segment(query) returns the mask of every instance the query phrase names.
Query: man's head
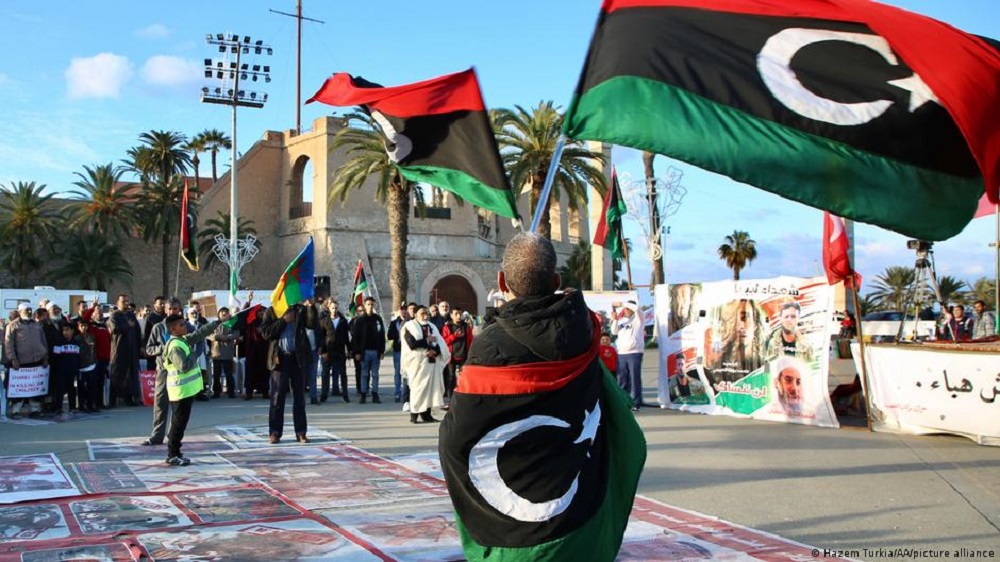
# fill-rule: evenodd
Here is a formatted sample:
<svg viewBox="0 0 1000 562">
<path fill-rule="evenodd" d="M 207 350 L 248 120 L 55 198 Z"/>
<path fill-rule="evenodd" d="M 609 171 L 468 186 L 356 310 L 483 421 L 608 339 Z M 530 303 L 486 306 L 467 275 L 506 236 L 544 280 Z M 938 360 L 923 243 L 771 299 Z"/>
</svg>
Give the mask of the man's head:
<svg viewBox="0 0 1000 562">
<path fill-rule="evenodd" d="M 27 320 L 32 318 L 33 309 L 29 303 L 20 303 L 17 308 L 18 316 L 22 319 Z"/>
<path fill-rule="evenodd" d="M 179 300 L 175 299 L 171 299 L 165 306 L 165 313 L 168 315 L 181 315 L 182 311 L 182 306 Z"/>
<path fill-rule="evenodd" d="M 407 312 L 409 318 L 414 318 L 418 307 L 418 304 L 415 302 L 411 302 L 406 305 Z"/>
<path fill-rule="evenodd" d="M 198 320 L 200 316 L 199 312 L 195 307 L 189 306 L 186 311 L 186 316 L 189 321 L 194 322 Z"/>
<path fill-rule="evenodd" d="M 231 318 L 231 314 L 230 309 L 226 307 L 223 307 L 218 310 L 218 315 L 219 321 L 224 322 Z"/>
<path fill-rule="evenodd" d="M 51 302 L 47 308 L 48 313 L 51 318 L 59 318 L 62 314 L 62 310 L 60 306 Z"/>
<path fill-rule="evenodd" d="M 421 324 L 425 324 L 429 321 L 430 317 L 430 313 L 428 307 L 423 305 L 419 305 L 416 309 L 415 316 L 416 320 Z"/>
<path fill-rule="evenodd" d="M 791 335 L 796 333 L 801 308 L 799 304 L 793 301 L 783 303 L 780 310 L 779 317 L 783 333 Z"/>
<path fill-rule="evenodd" d="M 684 368 L 685 360 L 683 354 L 678 354 L 675 359 L 675 364 L 676 374 L 680 375 L 684 374 Z"/>
<path fill-rule="evenodd" d="M 951 307 L 951 311 L 953 316 L 956 320 L 961 320 L 964 315 L 964 306 L 956 304 Z"/>
<path fill-rule="evenodd" d="M 986 310 L 986 306 L 984 300 L 976 300 L 973 305 L 974 311 L 976 312 L 977 316 L 981 317 Z"/>
<path fill-rule="evenodd" d="M 179 337 L 187 334 L 188 330 L 187 323 L 182 315 L 178 314 L 172 314 L 165 319 L 168 331 L 171 336 L 177 336 Z"/>
<path fill-rule="evenodd" d="M 130 300 L 128 296 L 124 294 L 119 294 L 116 300 L 116 306 L 119 311 L 125 311 L 129 309 Z"/>
<path fill-rule="evenodd" d="M 443 300 L 438 303 L 438 314 L 443 317 L 447 318 L 450 313 L 450 304 L 446 301 Z"/>
<path fill-rule="evenodd" d="M 76 328 L 75 324 L 67 322 L 61 326 L 60 330 L 64 338 L 68 340 L 72 339 L 75 334 Z"/>
<path fill-rule="evenodd" d="M 500 271 L 498 275 L 498 285 L 508 298 L 543 296 L 553 293 L 561 284 L 561 279 L 556 270 L 556 256 L 554 248 L 549 240 L 534 233 L 522 233 L 515 236 L 506 246 Z"/>
<path fill-rule="evenodd" d="M 80 333 L 85 334 L 89 331 L 89 323 L 82 320 L 82 318 L 76 321 L 76 325 Z"/>
<path fill-rule="evenodd" d="M 638 306 L 636 302 L 631 300 L 626 302 L 623 306 L 622 311 L 624 317 L 629 318 L 633 317 L 638 311 Z"/>
<path fill-rule="evenodd" d="M 454 324 L 458 324 L 462 321 L 463 311 L 461 308 L 455 307 L 450 312 L 450 316 L 451 320 Z"/>
<path fill-rule="evenodd" d="M 33 317 L 37 321 L 42 322 L 46 321 L 49 317 L 47 309 L 43 308 L 39 308 L 35 310 Z"/>
<path fill-rule="evenodd" d="M 438 311 L 437 306 L 436 304 L 431 304 L 428 308 L 429 316 L 434 317 L 438 315 Z"/>
<path fill-rule="evenodd" d="M 164 314 L 166 302 L 164 296 L 155 296 L 153 303 L 153 311 L 158 314 Z"/>
<path fill-rule="evenodd" d="M 408 310 L 408 305 L 404 302 L 400 304 L 398 311 L 398 317 L 404 321 L 410 318 Z"/>
<path fill-rule="evenodd" d="M 331 317 L 336 317 L 339 313 L 339 302 L 336 300 L 331 298 L 326 304 Z"/>
<path fill-rule="evenodd" d="M 801 401 L 801 374 L 795 367 L 786 367 L 779 372 L 778 380 L 779 394 L 783 396 L 786 402 L 797 402 Z"/>
<path fill-rule="evenodd" d="M 87 308 L 87 304 L 85 301 L 81 300 L 79 302 L 78 300 L 76 307 L 78 316 L 81 316 L 83 313 Z"/>
<path fill-rule="evenodd" d="M 369 297 L 365 298 L 364 303 L 364 310 L 367 315 L 373 315 L 375 312 L 375 298 L 369 296 Z"/>
<path fill-rule="evenodd" d="M 600 342 L 602 346 L 610 346 L 611 340 L 610 335 L 606 334 L 602 334 Z"/>
</svg>

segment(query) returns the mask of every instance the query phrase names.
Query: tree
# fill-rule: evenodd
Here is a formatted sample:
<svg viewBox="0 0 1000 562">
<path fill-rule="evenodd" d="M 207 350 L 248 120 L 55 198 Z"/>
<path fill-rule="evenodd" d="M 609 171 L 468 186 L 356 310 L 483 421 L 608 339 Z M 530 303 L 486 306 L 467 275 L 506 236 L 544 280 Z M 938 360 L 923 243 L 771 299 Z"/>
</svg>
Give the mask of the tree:
<svg viewBox="0 0 1000 562">
<path fill-rule="evenodd" d="M 531 185 L 529 207 L 535 213 L 544 183 L 562 128 L 563 116 L 551 101 L 546 101 L 529 111 L 520 106 L 515 106 L 515 110 L 501 109 L 492 114 L 504 165 L 510 177 L 510 181 L 517 193 L 526 185 Z M 570 209 L 578 210 L 581 204 L 587 205 L 587 185 L 592 185 L 603 195 L 606 188 L 605 176 L 595 163 L 604 162 L 604 154 L 586 149 L 581 143 L 568 140 L 557 169 L 551 195 L 545 203 L 538 229 L 540 235 L 550 239 L 551 232 L 549 212 L 552 199 L 566 200 Z"/>
<path fill-rule="evenodd" d="M 190 159 L 193 167 L 195 179 L 195 184 L 200 186 L 200 172 L 199 168 L 200 162 L 199 154 L 208 151 L 207 143 L 203 132 L 190 139 L 184 147 L 185 150 L 190 153 Z"/>
<path fill-rule="evenodd" d="M 757 256 L 756 242 L 750 238 L 749 232 L 735 230 L 731 235 L 727 235 L 723 244 L 719 246 L 718 251 L 719 256 L 733 272 L 733 277 L 737 282 L 740 278 L 740 272 L 754 260 Z"/>
<path fill-rule="evenodd" d="M 181 175 L 175 175 L 168 181 L 159 178 L 154 182 L 143 185 L 137 200 L 137 212 L 139 219 L 140 231 L 144 240 L 149 242 L 158 240 L 162 245 L 161 274 L 161 294 L 165 295 L 169 294 L 169 247 L 175 233 L 179 232 L 181 203 L 183 194 L 183 180 Z M 196 186 L 189 190 L 193 195 L 198 193 Z"/>
<path fill-rule="evenodd" d="M 903 311 L 905 301 L 915 282 L 914 270 L 903 266 L 889 266 L 882 274 L 877 276 L 872 291 L 870 295 L 882 306 L 897 311 Z"/>
<path fill-rule="evenodd" d="M 217 211 L 217 215 L 203 223 L 204 228 L 198 234 L 199 242 L 198 246 L 202 264 L 205 270 L 211 269 L 219 261 L 213 249 L 215 245 L 215 236 L 221 235 L 228 240 L 230 236 L 231 221 L 229 212 Z M 257 235 L 253 220 L 240 216 L 237 225 L 237 238 L 242 239 L 249 234 Z M 257 238 L 254 245 L 259 249 L 262 242 Z"/>
<path fill-rule="evenodd" d="M 106 237 L 117 238 L 129 234 L 135 225 L 134 198 L 127 187 L 121 184 L 120 178 L 125 170 L 115 167 L 111 162 L 103 165 L 84 166 L 85 173 L 75 172 L 80 179 L 73 184 L 81 190 L 74 193 L 68 208 L 71 220 L 70 226 Z"/>
<path fill-rule="evenodd" d="M 560 267 L 559 271 L 563 287 L 570 287 L 582 290 L 590 290 L 592 286 L 592 278 L 590 245 L 584 240 L 580 240 L 577 246 L 575 246 L 570 256 L 564 265 Z"/>
<path fill-rule="evenodd" d="M 2 236 L 3 266 L 16 274 L 16 285 L 23 288 L 27 283 L 29 274 L 41 267 L 43 263 L 42 257 L 51 249 L 60 223 L 64 218 L 51 200 L 53 196 L 42 193 L 46 186 L 38 185 L 34 182 L 17 182 L 0 188 L 0 236 Z"/>
<path fill-rule="evenodd" d="M 100 233 L 91 231 L 75 233 L 59 243 L 60 253 L 59 265 L 47 276 L 51 281 L 71 281 L 73 286 L 81 289 L 106 291 L 112 282 L 119 281 L 131 284 L 133 273 L 129 262 L 123 255 L 120 246 Z"/>
<path fill-rule="evenodd" d="M 186 149 L 187 139 L 185 135 L 176 132 L 160 131 L 153 130 L 139 135 L 139 139 L 148 150 L 145 154 L 146 159 L 144 163 L 147 168 L 146 172 L 152 177 L 157 177 L 168 181 L 175 175 L 186 175 L 192 160 Z"/>
<path fill-rule="evenodd" d="M 966 298 L 966 293 L 963 291 L 968 287 L 965 281 L 959 280 L 949 275 L 938 277 L 938 283 L 943 303 L 956 303 L 961 304 Z"/>
<path fill-rule="evenodd" d="M 211 162 L 213 183 L 218 183 L 217 166 L 217 156 L 220 149 L 232 150 L 232 140 L 226 134 L 219 130 L 213 129 L 204 131 L 198 135 L 205 143 L 205 148 L 211 155 Z"/>
<path fill-rule="evenodd" d="M 394 311 L 406 298 L 408 287 L 408 276 L 406 258 L 408 243 L 410 198 L 412 193 L 411 183 L 400 175 L 394 163 L 387 154 L 384 138 L 378 130 L 373 120 L 365 113 L 354 111 L 345 116 L 346 127 L 336 133 L 330 151 L 345 149 L 346 161 L 334 172 L 328 203 L 331 207 L 336 200 L 345 201 L 351 191 L 363 188 L 369 177 L 374 177 L 376 184 L 375 198 L 380 202 L 386 204 L 391 248 L 390 281 Z"/>
<path fill-rule="evenodd" d="M 980 277 L 973 282 L 971 289 L 968 294 L 968 298 L 973 301 L 978 300 L 983 300 L 987 310 L 994 310 L 996 306 L 995 284 L 995 280 L 984 277 Z"/>
</svg>

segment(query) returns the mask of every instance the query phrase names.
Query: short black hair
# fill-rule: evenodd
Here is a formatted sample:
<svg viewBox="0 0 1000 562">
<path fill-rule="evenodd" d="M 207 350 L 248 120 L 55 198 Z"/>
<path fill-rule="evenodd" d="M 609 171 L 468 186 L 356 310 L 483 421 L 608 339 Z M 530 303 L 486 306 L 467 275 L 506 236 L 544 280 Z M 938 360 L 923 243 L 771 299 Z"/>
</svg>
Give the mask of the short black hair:
<svg viewBox="0 0 1000 562">
<path fill-rule="evenodd" d="M 180 314 L 170 314 L 165 320 L 166 326 L 170 327 L 180 322 L 186 321 L 185 320 L 184 316 Z"/>
<path fill-rule="evenodd" d="M 371 296 L 369 296 L 365 298 L 363 302 L 365 303 L 370 302 L 375 302 L 375 299 Z"/>
<path fill-rule="evenodd" d="M 556 274 L 556 255 L 553 245 L 548 239 L 533 233 L 519 233 L 507 244 L 502 261 L 502 267 L 508 288 L 517 296 L 527 297 L 549 295 L 555 290 L 554 281 Z"/>
<path fill-rule="evenodd" d="M 220 314 L 223 312 L 225 312 L 229 313 L 230 311 L 231 310 L 227 307 L 220 307 L 217 312 Z"/>
</svg>

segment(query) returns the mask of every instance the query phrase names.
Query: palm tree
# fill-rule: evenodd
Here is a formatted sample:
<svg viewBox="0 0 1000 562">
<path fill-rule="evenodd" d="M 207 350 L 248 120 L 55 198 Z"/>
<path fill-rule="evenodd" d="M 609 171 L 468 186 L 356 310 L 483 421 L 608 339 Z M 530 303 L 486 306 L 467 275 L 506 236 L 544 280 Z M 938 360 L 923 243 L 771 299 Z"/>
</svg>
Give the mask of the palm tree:
<svg viewBox="0 0 1000 562">
<path fill-rule="evenodd" d="M 216 129 L 202 131 L 198 136 L 205 142 L 205 150 L 211 153 L 211 159 L 213 183 L 217 183 L 218 179 L 217 172 L 217 155 L 220 149 L 232 150 L 232 141 L 225 133 Z"/>
<path fill-rule="evenodd" d="M 513 186 L 518 192 L 526 185 L 531 185 L 529 204 L 533 214 L 537 206 L 554 151 L 561 134 L 563 116 L 551 101 L 546 101 L 529 111 L 520 106 L 515 106 L 515 110 L 499 109 L 492 116 L 502 154 L 502 159 Z M 603 173 L 594 163 L 605 161 L 602 153 L 589 150 L 577 141 L 568 140 L 558 166 L 551 196 L 545 202 L 538 229 L 539 235 L 549 238 L 551 234 L 549 211 L 552 200 L 565 197 L 569 208 L 578 211 L 580 204 L 587 205 L 587 185 L 593 185 L 600 193 L 604 193 L 606 183 Z"/>
<path fill-rule="evenodd" d="M 199 242 L 198 246 L 201 262 L 206 270 L 210 269 L 219 261 L 213 249 L 215 244 L 215 236 L 221 235 L 228 240 L 230 236 L 231 221 L 230 214 L 217 211 L 217 216 L 204 222 L 204 227 L 198 234 Z M 237 228 L 237 238 L 242 239 L 249 234 L 257 234 L 253 221 L 241 216 L 238 221 Z M 259 249 L 261 245 L 261 241 L 257 239 L 254 245 Z"/>
<path fill-rule="evenodd" d="M 659 206 L 655 204 L 657 199 L 656 192 L 654 161 L 656 154 L 652 152 L 644 151 L 642 157 L 645 181 L 650 198 L 653 203 L 650 207 L 649 211 L 650 215 L 650 232 L 653 233 L 655 243 L 660 243 L 661 238 L 659 234 L 661 230 L 661 218 L 659 214 Z M 664 282 L 663 260 L 661 255 L 661 258 L 653 260 L 653 285 L 658 285 Z"/>
<path fill-rule="evenodd" d="M 992 310 L 996 307 L 995 288 L 995 280 L 984 277 L 980 277 L 973 282 L 972 287 L 968 295 L 971 300 L 983 300 L 987 310 Z"/>
<path fill-rule="evenodd" d="M 48 278 L 53 281 L 72 281 L 74 287 L 89 290 L 107 291 L 112 282 L 119 281 L 131 284 L 133 274 L 129 261 L 123 256 L 121 247 L 98 232 L 80 232 L 68 237 L 60 244 L 61 258 L 58 267 L 49 273 Z"/>
<path fill-rule="evenodd" d="M 376 199 L 387 206 L 388 221 L 391 249 L 390 282 L 394 310 L 405 300 L 408 288 L 408 274 L 406 264 L 409 231 L 408 222 L 412 184 L 400 175 L 394 163 L 387 154 L 384 139 L 371 117 L 364 113 L 355 111 L 345 116 L 346 126 L 335 135 L 330 151 L 346 148 L 346 160 L 334 173 L 330 191 L 328 204 L 332 206 L 335 200 L 345 201 L 352 189 L 362 189 L 369 177 L 375 176 L 376 184 Z"/>
<path fill-rule="evenodd" d="M 881 310 L 881 301 L 870 293 L 864 296 L 859 302 L 860 308 L 860 317 L 862 318 L 869 313 Z"/>
<path fill-rule="evenodd" d="M 144 184 L 150 182 L 153 178 L 156 171 L 156 166 L 153 161 L 153 151 L 147 146 L 137 146 L 129 148 L 126 152 L 127 158 L 122 161 L 123 166 L 127 170 L 138 174 L 140 183 Z"/>
<path fill-rule="evenodd" d="M 56 231 L 62 218 L 51 200 L 52 195 L 42 195 L 46 185 L 38 185 L 34 182 L 17 182 L 0 188 L 0 236 L 2 236 L 3 264 L 8 270 L 16 273 L 16 282 L 19 287 L 25 287 L 29 274 L 42 266 L 44 256 L 52 247 Z"/>
<path fill-rule="evenodd" d="M 199 185 L 200 177 L 200 172 L 199 168 L 200 162 L 199 154 L 207 151 L 207 143 L 204 136 L 204 133 L 196 135 L 185 144 L 184 149 L 190 153 L 190 159 L 193 167 L 195 179 L 195 184 L 201 186 Z"/>
<path fill-rule="evenodd" d="M 565 264 L 559 269 L 563 287 L 572 287 L 581 290 L 590 290 L 592 286 L 591 271 L 591 260 L 590 245 L 584 240 L 580 240 Z"/>
<path fill-rule="evenodd" d="M 153 130 L 139 135 L 139 139 L 148 149 L 147 171 L 155 173 L 157 177 L 168 180 L 175 175 L 185 175 L 191 164 L 191 159 L 185 148 L 187 141 L 186 135 L 175 132 Z"/>
<path fill-rule="evenodd" d="M 129 234 L 135 225 L 134 200 L 127 187 L 121 184 L 120 179 L 125 170 L 115 167 L 111 162 L 103 165 L 84 166 L 85 173 L 75 172 L 80 179 L 73 184 L 82 190 L 74 193 L 69 208 L 72 227 L 114 238 Z"/>
<path fill-rule="evenodd" d="M 174 175 L 168 182 L 158 178 L 155 182 L 146 184 L 138 195 L 137 210 L 142 237 L 147 242 L 158 240 L 162 246 L 161 273 L 161 294 L 168 295 L 169 250 L 174 233 L 179 232 L 181 203 L 183 192 L 183 180 L 181 175 Z M 192 194 L 197 194 L 197 188 L 190 189 Z"/>
<path fill-rule="evenodd" d="M 965 281 L 959 280 L 951 276 L 947 275 L 938 278 L 938 285 L 940 292 L 940 296 L 943 303 L 962 303 L 965 299 L 967 295 L 964 291 L 968 287 Z"/>
<path fill-rule="evenodd" d="M 735 230 L 732 234 L 725 237 L 725 242 L 719 246 L 718 251 L 719 257 L 726 262 L 727 267 L 733 270 L 733 277 L 736 282 L 740 279 L 740 271 L 750 264 L 757 256 L 756 242 L 750 238 L 749 232 Z"/>
<path fill-rule="evenodd" d="M 883 307 L 889 307 L 897 311 L 902 311 L 907 296 L 912 289 L 915 281 L 914 269 L 901 266 L 889 266 L 883 274 L 877 276 L 874 285 L 873 290 L 870 294 Z"/>
</svg>

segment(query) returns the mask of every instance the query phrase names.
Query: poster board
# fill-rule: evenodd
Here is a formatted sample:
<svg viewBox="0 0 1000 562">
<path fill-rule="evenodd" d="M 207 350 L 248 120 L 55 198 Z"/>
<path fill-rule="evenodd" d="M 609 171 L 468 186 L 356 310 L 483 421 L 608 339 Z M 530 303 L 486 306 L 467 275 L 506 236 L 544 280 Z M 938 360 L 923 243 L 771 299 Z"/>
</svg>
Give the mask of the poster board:
<svg viewBox="0 0 1000 562">
<path fill-rule="evenodd" d="M 28 368 L 16 369 L 10 368 L 9 375 L 8 398 L 14 399 L 19 398 L 31 398 L 45 395 L 48 393 L 49 381 L 49 366 L 38 366 Z"/>
</svg>

